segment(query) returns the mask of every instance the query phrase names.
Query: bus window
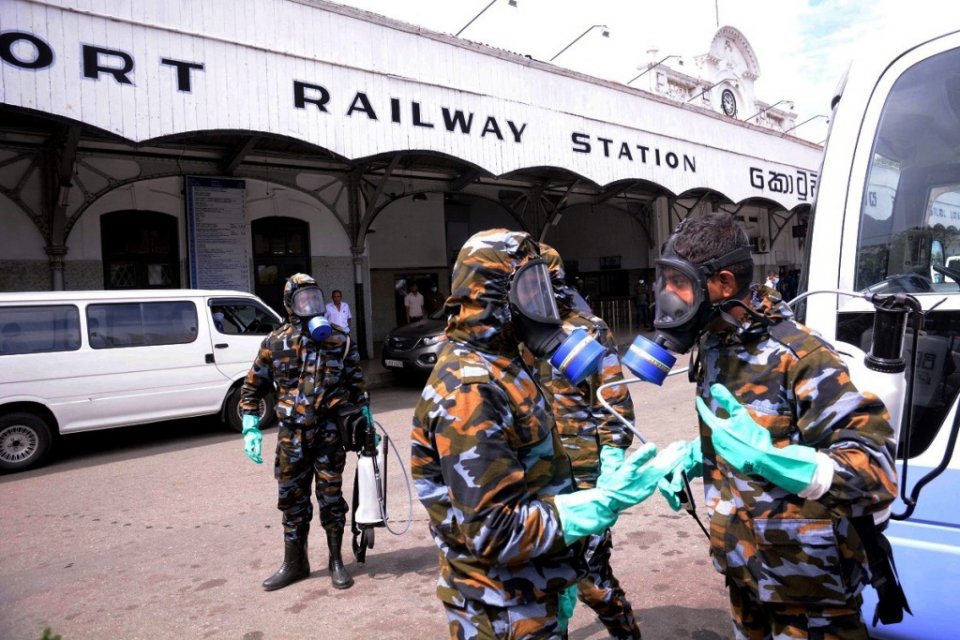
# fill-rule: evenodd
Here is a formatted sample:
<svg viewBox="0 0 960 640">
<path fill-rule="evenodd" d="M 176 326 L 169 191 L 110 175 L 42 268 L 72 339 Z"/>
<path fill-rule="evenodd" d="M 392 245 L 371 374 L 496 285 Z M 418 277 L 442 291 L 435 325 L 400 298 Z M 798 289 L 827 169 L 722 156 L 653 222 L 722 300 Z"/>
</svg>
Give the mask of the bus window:
<svg viewBox="0 0 960 640">
<path fill-rule="evenodd" d="M 960 144 L 960 51 L 953 50 L 930 57 L 905 71 L 895 82 L 884 105 L 865 184 L 860 219 L 855 282 L 856 289 L 880 292 L 935 293 L 946 287 L 960 292 L 957 283 L 931 267 L 945 265 L 945 260 L 960 255 L 960 165 L 954 151 Z"/>
<path fill-rule="evenodd" d="M 856 257 L 855 288 L 875 293 L 907 293 L 915 296 L 960 294 L 960 269 L 960 247 L 960 164 L 953 150 L 960 147 L 960 50 L 955 49 L 932 56 L 906 69 L 893 85 L 882 110 L 865 181 L 860 215 Z M 928 314 L 919 340 L 916 383 L 913 399 L 913 429 L 910 450 L 900 453 L 913 458 L 928 449 L 960 393 L 960 311 L 955 304 L 947 304 Z M 837 339 L 870 350 L 873 314 L 860 311 L 840 311 L 837 320 Z M 903 352 L 909 364 L 914 331 L 908 327 Z"/>
</svg>

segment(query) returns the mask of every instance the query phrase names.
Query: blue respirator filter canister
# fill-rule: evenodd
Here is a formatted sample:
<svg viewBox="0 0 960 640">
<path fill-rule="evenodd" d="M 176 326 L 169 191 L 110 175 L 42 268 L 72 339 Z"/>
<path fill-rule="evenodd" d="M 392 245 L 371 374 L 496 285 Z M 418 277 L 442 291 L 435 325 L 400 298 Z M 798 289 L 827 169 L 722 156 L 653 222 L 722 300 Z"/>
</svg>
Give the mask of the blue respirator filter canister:
<svg viewBox="0 0 960 640">
<path fill-rule="evenodd" d="M 323 316 L 315 316 L 307 322 L 308 333 L 315 342 L 322 342 L 332 334 L 332 328 L 328 320 Z"/>
<path fill-rule="evenodd" d="M 676 357 L 656 343 L 643 336 L 637 336 L 622 359 L 622 364 L 628 368 L 637 377 L 648 382 L 661 386 L 664 380 L 676 362 Z"/>
<path fill-rule="evenodd" d="M 583 329 L 575 329 L 569 336 L 556 350 L 550 359 L 551 364 L 575 384 L 578 384 L 597 370 L 604 355 L 604 348 Z"/>
</svg>

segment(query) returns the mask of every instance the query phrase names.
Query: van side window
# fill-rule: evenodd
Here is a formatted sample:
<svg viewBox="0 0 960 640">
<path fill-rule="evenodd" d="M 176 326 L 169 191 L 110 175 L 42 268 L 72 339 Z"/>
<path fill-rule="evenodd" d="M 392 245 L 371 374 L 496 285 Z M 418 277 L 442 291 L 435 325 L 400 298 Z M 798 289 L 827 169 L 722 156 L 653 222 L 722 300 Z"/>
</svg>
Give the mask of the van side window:
<svg viewBox="0 0 960 640">
<path fill-rule="evenodd" d="M 214 326 L 221 333 L 229 335 L 266 335 L 280 326 L 275 316 L 263 307 L 253 302 L 234 299 L 215 299 L 210 301 L 209 311 L 212 317 Z"/>
<path fill-rule="evenodd" d="M 91 347 L 95 349 L 191 343 L 198 338 L 198 319 L 195 305 L 188 301 L 163 301 L 161 302 L 92 304 L 87 307 L 88 336 Z"/>
<path fill-rule="evenodd" d="M 78 307 L 70 305 L 57 305 L 55 306 L 38 306 L 4 307 L 0 308 L 0 356 L 7 355 L 77 350 L 80 346 L 80 328 Z"/>
</svg>

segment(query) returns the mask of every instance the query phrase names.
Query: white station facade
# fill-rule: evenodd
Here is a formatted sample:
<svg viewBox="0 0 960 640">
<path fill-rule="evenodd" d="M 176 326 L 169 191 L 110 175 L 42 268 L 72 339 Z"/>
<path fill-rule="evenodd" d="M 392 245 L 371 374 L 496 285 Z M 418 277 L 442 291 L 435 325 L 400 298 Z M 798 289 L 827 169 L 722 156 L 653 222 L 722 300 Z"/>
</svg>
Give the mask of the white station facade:
<svg viewBox="0 0 960 640">
<path fill-rule="evenodd" d="M 354 332 L 368 353 L 402 317 L 402 294 L 412 281 L 448 293 L 450 266 L 465 238 L 491 225 L 522 229 L 557 248 L 596 305 L 628 300 L 637 277 L 651 278 L 658 248 L 681 218 L 719 208 L 738 215 L 752 239 L 759 278 L 771 268 L 788 275 L 799 267 L 806 220 L 817 186 L 821 147 L 789 135 L 796 116 L 757 100 L 752 90 L 760 68 L 749 42 L 733 27 L 720 28 L 694 70 L 678 71 L 651 59 L 642 89 L 586 76 L 550 64 L 319 0 L 216 0 L 145 3 L 127 2 L 5 0 L 0 6 L 0 287 L 4 291 L 177 287 L 230 288 L 251 291 L 278 307 L 282 283 L 288 274 L 308 270 L 328 292 L 339 288 L 355 311 Z"/>
</svg>

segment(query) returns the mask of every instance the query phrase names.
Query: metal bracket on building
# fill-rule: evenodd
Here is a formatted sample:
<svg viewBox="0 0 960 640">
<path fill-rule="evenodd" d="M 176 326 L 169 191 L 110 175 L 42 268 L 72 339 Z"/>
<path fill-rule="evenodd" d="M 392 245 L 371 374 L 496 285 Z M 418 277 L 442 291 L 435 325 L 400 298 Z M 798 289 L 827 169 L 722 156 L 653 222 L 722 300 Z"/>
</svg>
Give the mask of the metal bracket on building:
<svg viewBox="0 0 960 640">
<path fill-rule="evenodd" d="M 461 191 L 474 182 L 482 175 L 482 172 L 476 169 L 468 169 L 461 174 L 457 179 L 449 184 L 447 188 L 447 192 L 455 193 Z"/>
<path fill-rule="evenodd" d="M 222 171 L 225 176 L 234 176 L 234 173 L 243 161 L 254 149 L 260 140 L 260 136 L 249 136 L 246 140 L 239 145 L 230 153 L 224 156 L 221 165 Z"/>
<path fill-rule="evenodd" d="M 48 251 L 53 247 L 65 247 L 67 224 L 66 212 L 70 204 L 69 200 L 75 174 L 80 133 L 80 126 L 66 126 L 50 137 L 48 150 L 51 160 L 49 168 L 49 191 L 57 196 L 45 206 L 49 220 Z M 55 254 L 60 249 L 52 249 Z"/>
<path fill-rule="evenodd" d="M 775 229 L 775 233 L 771 233 L 771 247 L 774 244 L 782 232 L 792 220 L 800 218 L 800 210 L 796 208 L 790 211 L 782 210 L 778 211 L 768 210 L 768 216 L 771 226 Z M 800 205 L 801 208 L 808 205 Z"/>
<path fill-rule="evenodd" d="M 654 237 L 654 232 L 652 222 L 655 218 L 653 209 L 649 202 L 645 202 L 627 201 L 621 205 L 619 204 L 610 204 L 611 207 L 629 216 L 638 223 L 642 230 L 646 239 L 648 248 L 652 248 L 655 246 Z"/>
<path fill-rule="evenodd" d="M 547 232 L 549 228 L 558 224 L 562 217 L 566 202 L 573 191 L 580 183 L 579 178 L 570 183 L 554 205 L 551 211 L 548 212 L 544 225 L 539 234 L 539 241 L 544 241 Z"/>
<path fill-rule="evenodd" d="M 562 197 L 548 192 L 549 183 L 545 181 L 540 181 L 525 190 L 511 189 L 501 189 L 498 193 L 500 203 L 521 226 L 525 231 L 538 238 L 542 236 L 554 211 L 558 206 Z"/>
<path fill-rule="evenodd" d="M 22 197 L 23 190 L 30 179 L 40 168 L 41 160 L 41 153 L 39 149 L 24 150 L 0 162 L 0 168 L 19 163 L 23 163 L 23 172 L 14 186 L 9 188 L 0 184 L 0 193 L 16 204 L 31 220 L 40 231 L 44 238 L 49 238 L 49 222 L 42 212 L 33 210 L 30 206 Z"/>
</svg>

